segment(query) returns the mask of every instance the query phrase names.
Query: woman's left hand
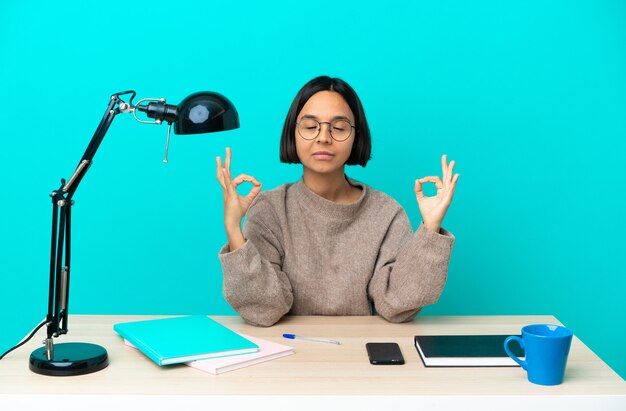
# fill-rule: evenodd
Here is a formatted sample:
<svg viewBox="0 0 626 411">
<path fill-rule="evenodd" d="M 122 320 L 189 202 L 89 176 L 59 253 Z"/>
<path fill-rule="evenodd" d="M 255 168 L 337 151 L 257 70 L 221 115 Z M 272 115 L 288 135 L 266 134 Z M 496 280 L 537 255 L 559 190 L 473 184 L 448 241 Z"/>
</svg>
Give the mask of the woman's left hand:
<svg viewBox="0 0 626 411">
<path fill-rule="evenodd" d="M 447 155 L 442 155 L 442 164 L 443 180 L 438 176 L 429 176 L 416 180 L 414 188 L 419 209 L 425 226 L 430 230 L 439 233 L 443 219 L 452 200 L 459 174 L 452 175 L 455 161 L 447 162 Z M 424 196 L 422 184 L 428 182 L 434 183 L 437 189 L 436 195 L 431 197 Z"/>
</svg>

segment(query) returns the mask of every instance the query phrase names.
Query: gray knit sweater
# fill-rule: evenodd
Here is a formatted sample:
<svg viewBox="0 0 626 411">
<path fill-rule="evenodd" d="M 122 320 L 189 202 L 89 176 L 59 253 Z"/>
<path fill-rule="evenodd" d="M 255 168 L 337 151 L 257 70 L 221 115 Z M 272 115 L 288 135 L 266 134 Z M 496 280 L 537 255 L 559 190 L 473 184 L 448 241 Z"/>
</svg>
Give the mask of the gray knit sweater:
<svg viewBox="0 0 626 411">
<path fill-rule="evenodd" d="M 431 232 L 422 223 L 414 234 L 404 209 L 390 196 L 350 179 L 351 184 L 362 186 L 362 196 L 354 203 L 346 205 L 334 203 L 312 192 L 300 181 L 294 184 L 286 184 L 272 190 L 261 192 L 249 208 L 244 224 L 245 244 L 231 253 L 227 244 L 220 250 L 219 257 L 223 271 L 223 289 L 225 300 L 249 323 L 261 326 L 271 326 L 286 314 L 301 315 L 369 315 L 377 313 L 390 322 L 411 321 L 423 306 L 437 302 L 445 284 L 454 236 L 442 228 L 440 233 Z"/>
</svg>

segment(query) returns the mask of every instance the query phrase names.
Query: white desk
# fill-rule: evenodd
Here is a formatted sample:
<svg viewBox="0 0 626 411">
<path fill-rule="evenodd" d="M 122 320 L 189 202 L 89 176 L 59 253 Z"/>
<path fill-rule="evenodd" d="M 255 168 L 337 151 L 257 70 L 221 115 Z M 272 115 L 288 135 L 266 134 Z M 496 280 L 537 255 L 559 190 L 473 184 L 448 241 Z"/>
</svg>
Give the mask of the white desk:
<svg viewBox="0 0 626 411">
<path fill-rule="evenodd" d="M 182 365 L 159 367 L 138 351 L 125 345 L 112 328 L 115 323 L 160 317 L 152 316 L 75 316 L 70 317 L 70 333 L 56 341 L 90 342 L 102 345 L 109 351 L 110 366 L 100 372 L 76 377 L 48 377 L 29 372 L 28 359 L 31 351 L 39 347 L 46 333 L 43 329 L 27 344 L 0 361 L 0 410 L 10 410 L 4 404 L 43 406 L 51 400 L 58 409 L 109 409 L 113 407 L 151 409 L 189 409 L 220 405 L 232 410 L 233 403 L 256 408 L 266 403 L 274 408 L 317 409 L 354 408 L 383 410 L 409 406 L 436 406 L 440 408 L 484 409 L 504 407 L 508 410 L 551 407 L 555 409 L 626 409 L 626 383 L 575 336 L 572 342 L 564 384 L 549 387 L 530 384 L 522 368 L 425 368 L 412 343 L 415 334 L 518 334 L 522 326 L 531 323 L 559 323 L 553 316 L 417 317 L 412 323 L 391 324 L 378 317 L 287 317 L 273 327 L 259 328 L 245 324 L 239 317 L 212 317 L 234 330 L 292 346 L 297 354 L 217 376 Z M 374 366 L 368 363 L 365 342 L 398 342 L 407 363 L 401 366 Z M 341 346 L 282 339 L 283 332 L 341 340 Z"/>
</svg>

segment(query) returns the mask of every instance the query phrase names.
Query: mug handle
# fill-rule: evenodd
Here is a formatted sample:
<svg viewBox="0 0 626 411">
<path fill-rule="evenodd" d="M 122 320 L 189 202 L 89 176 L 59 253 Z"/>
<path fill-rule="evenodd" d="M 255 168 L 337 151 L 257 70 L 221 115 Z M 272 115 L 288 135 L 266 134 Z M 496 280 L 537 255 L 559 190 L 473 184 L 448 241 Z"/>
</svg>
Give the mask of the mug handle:
<svg viewBox="0 0 626 411">
<path fill-rule="evenodd" d="M 517 336 L 510 336 L 505 340 L 504 344 L 504 348 L 509 357 L 510 357 L 516 362 L 525 370 L 527 370 L 527 365 L 526 361 L 522 360 L 521 360 L 512 353 L 509 348 L 508 345 L 510 341 L 517 341 L 521 348 L 525 351 L 525 348 L 523 339 Z"/>
</svg>

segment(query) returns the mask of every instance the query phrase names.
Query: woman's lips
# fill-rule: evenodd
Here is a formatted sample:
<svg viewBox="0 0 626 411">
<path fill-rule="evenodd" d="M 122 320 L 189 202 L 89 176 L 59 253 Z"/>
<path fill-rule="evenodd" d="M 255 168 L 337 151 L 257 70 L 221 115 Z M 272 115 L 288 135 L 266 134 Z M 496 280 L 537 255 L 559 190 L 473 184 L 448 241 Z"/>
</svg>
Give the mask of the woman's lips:
<svg viewBox="0 0 626 411">
<path fill-rule="evenodd" d="M 313 153 L 313 158 L 317 160 L 328 161 L 326 160 L 331 160 L 334 156 L 334 154 L 329 152 L 324 151 L 321 151 Z"/>
</svg>

